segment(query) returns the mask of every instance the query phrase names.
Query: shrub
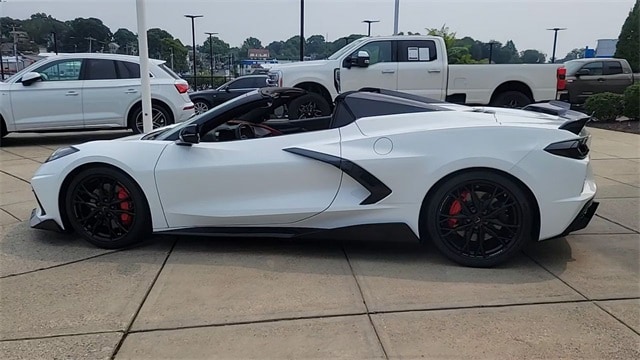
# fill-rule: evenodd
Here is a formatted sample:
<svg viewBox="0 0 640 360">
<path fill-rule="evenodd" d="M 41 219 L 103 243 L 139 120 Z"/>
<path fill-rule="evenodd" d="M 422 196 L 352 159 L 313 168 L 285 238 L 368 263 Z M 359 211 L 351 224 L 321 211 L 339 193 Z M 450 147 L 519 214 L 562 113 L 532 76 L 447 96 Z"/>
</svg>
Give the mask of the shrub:
<svg viewBox="0 0 640 360">
<path fill-rule="evenodd" d="M 636 83 L 626 88 L 624 92 L 624 108 L 623 115 L 631 119 L 636 119 L 640 118 L 640 83 Z"/>
<path fill-rule="evenodd" d="M 587 111 L 600 121 L 612 121 L 622 114 L 624 106 L 623 103 L 623 95 L 608 92 L 591 95 L 587 100 L 585 104 L 585 107 Z"/>
</svg>

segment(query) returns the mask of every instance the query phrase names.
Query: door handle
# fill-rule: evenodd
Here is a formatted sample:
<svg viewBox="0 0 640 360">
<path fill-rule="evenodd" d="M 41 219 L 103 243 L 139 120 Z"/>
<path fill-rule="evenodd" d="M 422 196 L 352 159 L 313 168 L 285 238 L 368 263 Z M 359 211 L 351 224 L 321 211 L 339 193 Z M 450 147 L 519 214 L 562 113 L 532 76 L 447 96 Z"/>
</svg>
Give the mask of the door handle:
<svg viewBox="0 0 640 360">
<path fill-rule="evenodd" d="M 439 73 L 442 71 L 439 69 L 428 69 L 428 71 L 427 69 L 428 73 Z"/>
<path fill-rule="evenodd" d="M 383 74 L 388 73 L 393 74 L 391 73 L 395 73 L 395 70 L 391 69 L 386 69 L 382 70 L 382 72 Z"/>
<path fill-rule="evenodd" d="M 598 78 L 597 81 L 599 82 L 603 82 L 606 80 L 603 78 Z"/>
<path fill-rule="evenodd" d="M 129 89 L 124 92 L 127 94 L 134 94 L 138 92 L 136 89 Z"/>
<path fill-rule="evenodd" d="M 76 91 L 69 91 L 64 95 L 67 96 L 76 96 L 80 94 Z"/>
</svg>

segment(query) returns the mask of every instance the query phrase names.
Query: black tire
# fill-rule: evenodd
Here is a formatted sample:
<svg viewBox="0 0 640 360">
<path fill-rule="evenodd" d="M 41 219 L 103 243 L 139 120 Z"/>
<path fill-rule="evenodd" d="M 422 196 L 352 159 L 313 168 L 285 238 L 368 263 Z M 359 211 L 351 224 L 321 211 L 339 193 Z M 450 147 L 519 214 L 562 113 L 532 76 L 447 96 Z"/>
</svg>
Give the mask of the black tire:
<svg viewBox="0 0 640 360">
<path fill-rule="evenodd" d="M 8 133 L 6 125 L 4 119 L 0 118 L 0 138 L 4 138 Z"/>
<path fill-rule="evenodd" d="M 453 176 L 437 187 L 424 205 L 420 226 L 420 233 L 425 234 L 446 257 L 459 264 L 472 267 L 492 267 L 506 262 L 519 252 L 524 244 L 531 240 L 534 212 L 527 195 L 516 182 L 503 175 L 488 171 L 470 171 Z"/>
<path fill-rule="evenodd" d="M 521 108 L 532 103 L 532 100 L 528 96 L 521 92 L 517 91 L 507 91 L 497 95 L 493 101 L 491 102 L 491 106 L 499 107 L 514 108 Z"/>
<path fill-rule="evenodd" d="M 291 101 L 288 106 L 288 119 L 298 119 L 319 117 L 331 115 L 331 105 L 319 94 L 310 92 Z"/>
<path fill-rule="evenodd" d="M 153 129 L 164 126 L 172 124 L 174 120 L 172 114 L 165 107 L 161 105 L 156 103 L 152 103 L 152 113 Z M 129 127 L 134 133 L 139 134 L 143 133 L 142 118 L 142 106 L 139 104 L 131 110 L 129 121 Z M 161 117 L 162 120 L 156 121 L 157 117 Z"/>
<path fill-rule="evenodd" d="M 69 223 L 76 232 L 93 245 L 107 249 L 116 249 L 126 247 L 142 240 L 151 233 L 151 217 L 147 201 L 138 185 L 126 175 L 119 171 L 108 167 L 95 167 L 86 169 L 77 174 L 70 182 L 64 201 L 65 209 Z"/>
<path fill-rule="evenodd" d="M 194 101 L 193 99 L 195 113 L 198 115 L 207 111 L 212 108 L 210 102 L 204 99 L 195 99 Z"/>
</svg>

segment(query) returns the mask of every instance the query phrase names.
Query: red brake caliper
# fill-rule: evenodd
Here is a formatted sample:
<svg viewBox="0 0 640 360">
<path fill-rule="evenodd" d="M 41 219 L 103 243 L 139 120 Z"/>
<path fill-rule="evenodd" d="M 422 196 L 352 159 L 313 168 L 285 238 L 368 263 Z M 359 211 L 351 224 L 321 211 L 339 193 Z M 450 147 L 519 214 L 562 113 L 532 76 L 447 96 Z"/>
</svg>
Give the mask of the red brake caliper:
<svg viewBox="0 0 640 360">
<path fill-rule="evenodd" d="M 132 216 L 128 214 L 124 213 L 120 214 L 120 219 L 124 225 L 130 225 L 132 222 Z M 117 193 L 118 199 L 119 200 L 124 200 L 130 197 L 128 193 L 124 188 L 120 187 Z M 121 210 L 128 211 L 131 209 L 131 203 L 127 201 L 122 201 L 119 206 Z"/>
<path fill-rule="evenodd" d="M 449 215 L 452 216 L 458 215 L 462 210 L 462 201 L 466 201 L 465 200 L 469 193 L 468 191 L 463 191 L 459 199 L 454 200 L 450 207 L 449 211 Z M 452 228 L 456 227 L 458 223 L 458 219 L 451 218 L 449 219 L 448 220 L 448 225 L 451 229 Z"/>
</svg>

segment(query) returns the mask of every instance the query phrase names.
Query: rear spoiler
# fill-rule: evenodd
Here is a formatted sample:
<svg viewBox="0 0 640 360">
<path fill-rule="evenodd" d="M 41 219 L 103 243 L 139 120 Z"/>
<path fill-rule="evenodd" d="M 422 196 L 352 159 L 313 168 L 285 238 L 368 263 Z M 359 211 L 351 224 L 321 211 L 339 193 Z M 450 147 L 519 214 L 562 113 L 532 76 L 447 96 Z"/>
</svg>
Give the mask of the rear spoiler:
<svg viewBox="0 0 640 360">
<path fill-rule="evenodd" d="M 571 104 L 561 101 L 557 101 L 553 100 L 548 102 L 529 104 L 521 109 L 536 112 L 557 116 L 567 119 L 567 121 L 560 126 L 559 129 L 569 131 L 577 135 L 579 135 L 582 130 L 592 118 L 592 117 L 584 113 L 572 110 L 571 109 Z"/>
</svg>

